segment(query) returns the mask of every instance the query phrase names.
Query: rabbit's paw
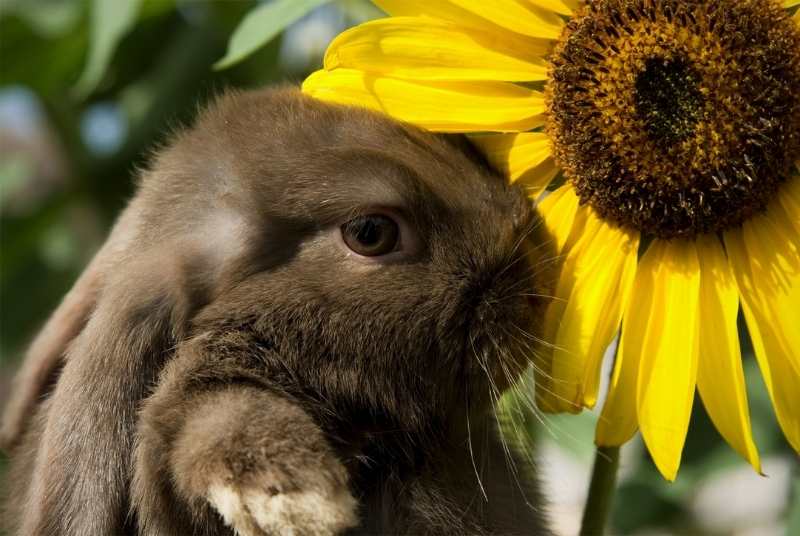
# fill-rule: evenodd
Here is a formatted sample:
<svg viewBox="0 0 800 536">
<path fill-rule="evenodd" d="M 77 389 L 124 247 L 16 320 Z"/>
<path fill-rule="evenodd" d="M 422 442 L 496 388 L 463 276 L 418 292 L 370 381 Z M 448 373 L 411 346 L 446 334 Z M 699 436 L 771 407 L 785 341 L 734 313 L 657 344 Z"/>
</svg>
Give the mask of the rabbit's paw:
<svg viewBox="0 0 800 536">
<path fill-rule="evenodd" d="M 243 536 L 325 536 L 338 534 L 346 529 L 357 525 L 357 503 L 346 488 L 332 489 L 328 486 L 307 490 L 284 493 L 272 486 L 265 489 L 239 489 L 225 485 L 215 485 L 210 487 L 208 497 L 210 502 L 222 516 L 226 524 L 234 528 L 237 534 Z"/>
</svg>

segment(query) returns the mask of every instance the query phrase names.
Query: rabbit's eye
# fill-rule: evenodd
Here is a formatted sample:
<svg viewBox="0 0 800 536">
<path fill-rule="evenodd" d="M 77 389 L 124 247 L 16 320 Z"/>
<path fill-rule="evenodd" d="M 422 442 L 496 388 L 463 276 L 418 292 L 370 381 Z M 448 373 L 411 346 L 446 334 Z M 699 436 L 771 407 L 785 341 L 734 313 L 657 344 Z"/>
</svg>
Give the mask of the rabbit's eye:
<svg viewBox="0 0 800 536">
<path fill-rule="evenodd" d="M 397 247 L 400 235 L 398 224 L 388 216 L 379 214 L 373 214 L 358 217 L 351 220 L 342 225 L 341 230 L 343 240 L 349 249 L 360 255 L 370 257 L 383 255 L 393 252 Z"/>
</svg>

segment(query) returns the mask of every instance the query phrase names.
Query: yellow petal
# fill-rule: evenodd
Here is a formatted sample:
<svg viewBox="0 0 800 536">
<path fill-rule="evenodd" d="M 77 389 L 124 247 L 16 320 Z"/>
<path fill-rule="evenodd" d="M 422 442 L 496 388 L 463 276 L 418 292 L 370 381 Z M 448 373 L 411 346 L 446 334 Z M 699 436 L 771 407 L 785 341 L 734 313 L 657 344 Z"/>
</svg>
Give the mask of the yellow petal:
<svg viewBox="0 0 800 536">
<path fill-rule="evenodd" d="M 547 134 L 540 132 L 534 133 L 494 134 L 472 136 L 471 140 L 481 149 L 493 165 L 508 175 L 513 181 L 520 177 L 523 173 L 537 166 L 552 156 L 551 143 Z"/>
<path fill-rule="evenodd" d="M 568 411 L 580 411 L 583 406 L 593 407 L 596 402 L 600 378 L 600 369 L 605 351 L 618 330 L 623 310 L 627 303 L 636 269 L 639 234 L 609 225 L 592 212 L 588 217 L 581 236 L 566 258 L 556 291 L 554 303 L 562 302 L 559 307 L 564 309 L 557 330 L 552 370 L 554 394 L 564 405 L 558 409 Z"/>
<path fill-rule="evenodd" d="M 697 243 L 700 266 L 699 350 L 697 380 L 697 386 L 705 407 L 712 421 L 728 443 L 760 473 L 760 464 L 758 452 L 753 441 L 737 327 L 737 318 L 739 302 L 738 291 L 725 254 L 715 234 L 698 237 Z"/>
<path fill-rule="evenodd" d="M 618 446 L 628 441 L 635 433 L 638 425 L 636 407 L 638 378 L 642 355 L 634 351 L 623 351 L 624 348 L 634 348 L 642 346 L 649 319 L 648 314 L 652 307 L 655 294 L 657 270 L 661 261 L 663 250 L 650 248 L 640 261 L 647 261 L 647 265 L 638 267 L 627 309 L 624 312 L 621 333 L 608 393 L 596 428 L 595 443 L 600 446 Z"/>
<path fill-rule="evenodd" d="M 784 208 L 795 228 L 796 234 L 800 237 L 800 177 L 795 176 L 782 185 L 778 193 L 778 197 Z"/>
<path fill-rule="evenodd" d="M 589 355 L 594 357 L 590 360 L 585 372 L 584 381 L 583 406 L 593 408 L 597 401 L 601 379 L 602 359 L 612 340 L 617 335 L 624 312 L 627 308 L 633 288 L 638 262 L 639 234 L 621 231 L 619 246 L 618 261 L 619 278 L 617 288 L 606 305 L 604 317 L 599 319 L 593 341 L 594 349 L 589 351 Z"/>
<path fill-rule="evenodd" d="M 446 0 L 439 1 L 423 0 L 372 0 L 372 2 L 389 15 L 394 17 L 403 16 L 425 16 L 461 24 L 480 25 L 487 21 L 473 15 L 452 3 Z"/>
<path fill-rule="evenodd" d="M 539 196 L 555 178 L 559 174 L 561 170 L 552 158 L 548 158 L 538 166 L 529 170 L 521 175 L 516 182 L 524 187 L 529 196 L 533 199 L 539 198 Z"/>
<path fill-rule="evenodd" d="M 563 21 L 553 13 L 534 5 L 526 5 L 516 0 L 440 0 L 436 1 L 426 0 L 374 0 L 375 4 L 392 16 L 426 16 L 463 25 L 493 29 L 500 28 L 530 37 L 549 39 L 557 39 L 563 28 Z"/>
<path fill-rule="evenodd" d="M 755 217 L 744 223 L 741 229 L 754 277 L 757 274 L 751 287 L 762 300 L 759 309 L 764 309 L 758 314 L 770 319 L 771 325 L 779 331 L 779 342 L 785 351 L 786 361 L 800 377 L 800 294 L 800 233 L 796 232 L 792 219 L 784 209 L 781 203 L 773 202 L 764 214 Z M 751 297 L 752 292 L 747 289 L 740 292 L 747 295 L 749 305 L 756 305 L 757 301 Z"/>
<path fill-rule="evenodd" d="M 628 330 L 619 348 L 625 359 L 632 354 L 641 355 L 636 393 L 637 420 L 645 443 L 658 469 L 667 480 L 673 481 L 678 470 L 690 418 L 696 384 L 698 349 L 699 286 L 700 282 L 699 262 L 694 242 L 679 240 L 670 241 L 654 240 L 641 260 L 638 272 L 647 274 L 648 282 L 652 281 L 652 295 L 642 309 L 629 309 L 627 314 L 640 316 L 640 320 L 634 325 L 623 327 Z M 640 292 L 636 286 L 633 293 Z"/>
<path fill-rule="evenodd" d="M 543 121 L 544 104 L 542 93 L 505 82 L 417 82 L 388 78 L 349 69 L 336 69 L 332 71 L 319 70 L 308 77 L 303 84 L 303 91 L 310 96 L 332 102 L 354 106 L 359 106 L 383 112 L 397 119 L 439 132 L 502 131 L 524 131 L 540 126 Z"/>
<path fill-rule="evenodd" d="M 560 256 L 563 249 L 575 241 L 587 216 L 588 208 L 579 206 L 579 200 L 571 185 L 566 184 L 549 194 L 537 205 L 549 235 L 555 243 L 553 251 Z M 546 311 L 542 333 L 542 338 L 547 344 L 538 352 L 534 364 L 536 375 L 536 401 L 539 408 L 546 412 L 558 412 L 564 405 L 555 394 L 552 375 L 554 345 L 559 323 L 566 305 L 564 300 L 553 300 Z M 563 263 L 563 259 L 557 259 L 558 269 Z"/>
<path fill-rule="evenodd" d="M 800 354 L 800 246 L 800 239 L 790 217 L 780 203 L 772 203 L 764 214 L 758 215 L 747 221 L 740 228 L 727 231 L 724 237 L 730 263 L 739 288 L 742 306 L 758 362 L 777 415 L 778 421 L 788 441 L 796 451 L 800 452 Z"/>
<path fill-rule="evenodd" d="M 574 11 L 577 7 L 577 1 L 573 0 L 524 0 L 525 3 L 543 8 L 553 12 L 568 16 L 573 15 Z"/>
<path fill-rule="evenodd" d="M 784 0 L 784 6 L 785 8 L 789 8 L 794 6 L 800 4 L 800 0 Z"/>
<path fill-rule="evenodd" d="M 562 250 L 573 242 L 575 237 L 579 234 L 585 221 L 589 208 L 580 208 L 580 201 L 573 187 L 569 184 L 565 184 L 545 197 L 537 207 L 542 216 L 549 234 L 555 242 L 555 252 L 560 255 Z"/>
<path fill-rule="evenodd" d="M 537 6 L 531 5 L 526 6 L 516 0 L 493 0 L 489 2 L 485 0 L 449 0 L 454 4 L 483 18 L 499 26 L 523 35 L 547 39 L 556 39 L 560 36 L 564 26 L 562 19 L 555 14 Z"/>
<path fill-rule="evenodd" d="M 511 182 L 521 181 L 528 190 L 531 197 L 537 197 L 546 187 L 559 171 L 552 157 L 550 138 L 544 133 L 491 134 L 471 136 L 471 141 L 479 147 L 493 165 L 508 176 Z"/>
<path fill-rule="evenodd" d="M 623 356 L 618 348 L 615 359 L 613 372 L 609 385 L 609 390 L 600 415 L 595 432 L 595 443 L 599 446 L 620 446 L 632 438 L 637 429 L 636 400 L 636 387 L 641 357 L 635 354 Z M 629 310 L 633 308 L 634 301 L 643 297 L 634 292 L 629 303 Z M 621 344 L 626 332 L 627 316 L 623 320 Z M 641 284 L 638 275 L 634 284 Z"/>
<path fill-rule="evenodd" d="M 423 17 L 392 17 L 367 22 L 342 33 L 330 44 L 325 57 L 325 69 L 330 70 L 339 67 L 352 68 L 399 78 L 422 80 L 476 80 L 531 81 L 547 79 L 547 62 L 540 56 L 546 51 L 534 51 L 524 42 L 511 37 L 501 39 L 483 30 L 457 26 L 451 23 Z"/>
</svg>

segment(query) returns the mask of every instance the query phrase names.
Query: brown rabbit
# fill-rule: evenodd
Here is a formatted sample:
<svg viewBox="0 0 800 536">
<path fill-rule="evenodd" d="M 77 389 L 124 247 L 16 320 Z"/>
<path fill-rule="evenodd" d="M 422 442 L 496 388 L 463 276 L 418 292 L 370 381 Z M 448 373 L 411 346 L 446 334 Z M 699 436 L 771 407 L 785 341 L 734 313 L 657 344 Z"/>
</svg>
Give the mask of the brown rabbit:
<svg viewBox="0 0 800 536">
<path fill-rule="evenodd" d="M 3 438 L 13 460 L 6 520 L 11 532 L 26 535 L 199 535 L 458 534 L 549 534 L 535 482 L 519 458 L 500 441 L 491 402 L 521 374 L 533 353 L 547 288 L 547 241 L 521 188 L 509 186 L 478 157 L 463 138 L 437 136 L 366 111 L 316 102 L 290 88 L 225 95 L 157 156 L 104 247 L 30 349 L 5 416 Z"/>
</svg>

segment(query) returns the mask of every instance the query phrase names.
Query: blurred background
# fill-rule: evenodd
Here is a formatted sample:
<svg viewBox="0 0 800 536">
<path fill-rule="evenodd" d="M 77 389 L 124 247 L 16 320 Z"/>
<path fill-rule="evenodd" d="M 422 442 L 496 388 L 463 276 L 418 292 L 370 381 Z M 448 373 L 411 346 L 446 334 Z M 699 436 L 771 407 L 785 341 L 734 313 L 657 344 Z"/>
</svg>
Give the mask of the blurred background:
<svg viewBox="0 0 800 536">
<path fill-rule="evenodd" d="M 382 14 L 366 0 L 84 0 L 0 0 L 0 405 L 7 394 L 10 379 L 25 346 L 101 244 L 113 220 L 133 192 L 135 171 L 148 163 L 148 154 L 169 136 L 170 131 L 191 121 L 198 108 L 228 87 L 252 88 L 282 82 L 298 82 L 320 65 L 325 46 L 342 29 Z M 661 479 L 638 438 L 623 447 L 619 489 L 613 512 L 611 534 L 679 534 L 762 536 L 800 533 L 800 472 L 797 459 L 780 434 L 750 347 L 746 347 L 745 362 L 754 430 L 766 476 L 759 476 L 724 444 L 697 401 L 681 469 L 675 484 Z M 525 402 L 533 386 L 523 385 L 503 402 L 515 425 L 508 435 L 523 438 L 536 453 L 557 531 L 564 535 L 577 534 L 592 461 L 595 414 L 588 412 L 578 416 L 537 416 Z M 0 479 L 7 462 L 0 454 Z M 747 342 L 746 329 L 739 335 Z"/>
</svg>

